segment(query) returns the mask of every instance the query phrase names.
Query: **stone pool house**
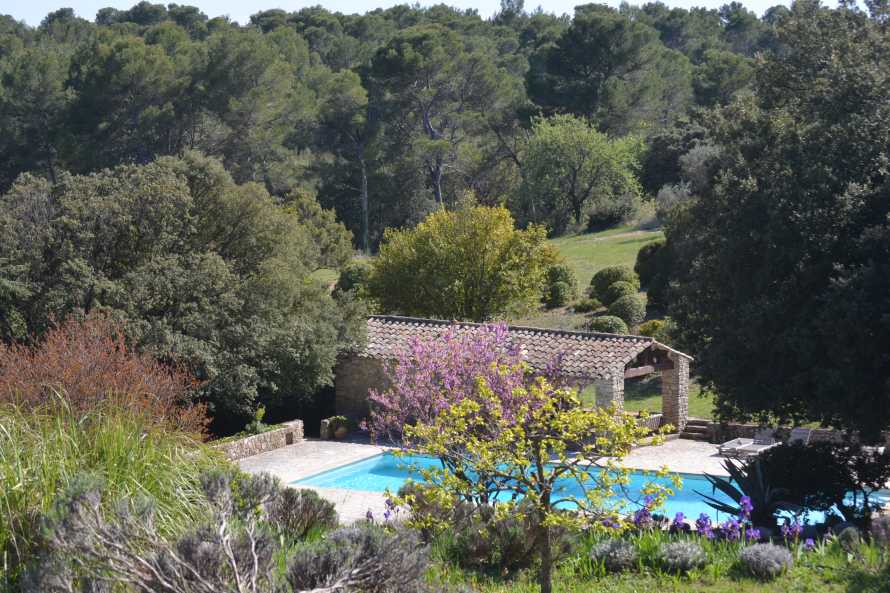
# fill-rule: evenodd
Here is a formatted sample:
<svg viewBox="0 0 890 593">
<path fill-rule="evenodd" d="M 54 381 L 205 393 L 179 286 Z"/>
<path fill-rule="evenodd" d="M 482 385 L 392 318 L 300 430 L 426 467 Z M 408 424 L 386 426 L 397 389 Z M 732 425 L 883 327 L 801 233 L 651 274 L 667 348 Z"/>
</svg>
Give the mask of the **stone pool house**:
<svg viewBox="0 0 890 593">
<path fill-rule="evenodd" d="M 597 405 L 615 404 L 623 408 L 625 379 L 656 373 L 661 375 L 662 408 L 660 417 L 651 418 L 654 424 L 669 424 L 679 431 L 683 431 L 687 424 L 689 371 L 692 358 L 649 337 L 508 326 L 509 337 L 519 343 L 527 361 L 534 370 L 544 370 L 557 354 L 562 354 L 560 373 L 563 378 L 579 386 L 595 385 Z M 336 413 L 357 421 L 369 415 L 368 391 L 373 388 L 379 390 L 386 389 L 385 363 L 394 359 L 407 345 L 412 338 L 434 339 L 455 326 L 460 331 L 471 332 L 479 328 L 480 324 L 393 316 L 370 316 L 367 322 L 367 341 L 365 346 L 341 356 L 335 369 L 335 405 Z"/>
</svg>

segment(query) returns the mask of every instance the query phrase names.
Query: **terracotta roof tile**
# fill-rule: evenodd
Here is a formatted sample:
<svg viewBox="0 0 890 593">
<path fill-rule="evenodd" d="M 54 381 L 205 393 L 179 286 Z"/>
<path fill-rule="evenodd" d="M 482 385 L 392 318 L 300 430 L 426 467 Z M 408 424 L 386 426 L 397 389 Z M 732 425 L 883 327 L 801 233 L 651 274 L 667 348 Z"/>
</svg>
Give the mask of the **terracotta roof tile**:
<svg viewBox="0 0 890 593">
<path fill-rule="evenodd" d="M 508 326 L 510 336 L 519 342 L 527 360 L 533 368 L 544 369 L 558 353 L 564 353 L 562 363 L 562 373 L 568 376 L 591 378 L 606 378 L 620 371 L 640 353 L 654 345 L 663 350 L 672 350 L 648 337 L 599 333 L 555 330 L 516 326 Z M 412 337 L 432 339 L 438 337 L 454 326 L 467 331 L 473 331 L 480 324 L 391 316 L 370 316 L 367 323 L 367 342 L 365 348 L 358 352 L 359 356 L 378 359 L 390 359 L 395 357 Z"/>
</svg>

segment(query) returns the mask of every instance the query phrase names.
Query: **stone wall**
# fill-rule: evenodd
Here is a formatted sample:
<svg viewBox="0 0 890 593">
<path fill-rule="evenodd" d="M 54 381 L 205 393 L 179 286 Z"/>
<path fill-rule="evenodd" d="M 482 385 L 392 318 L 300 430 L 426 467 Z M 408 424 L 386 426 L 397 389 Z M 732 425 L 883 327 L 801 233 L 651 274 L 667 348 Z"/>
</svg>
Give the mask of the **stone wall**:
<svg viewBox="0 0 890 593">
<path fill-rule="evenodd" d="M 284 447 L 302 441 L 304 436 L 302 420 L 294 420 L 285 423 L 280 427 L 264 433 L 248 436 L 241 439 L 220 444 L 215 447 L 223 452 L 229 459 L 233 461 L 268 451 Z"/>
<path fill-rule="evenodd" d="M 624 384 L 623 369 L 615 371 L 614 375 L 605 379 L 599 379 L 594 382 L 596 390 L 596 403 L 598 407 L 605 407 L 614 404 L 618 410 L 622 410 L 624 405 Z"/>
<path fill-rule="evenodd" d="M 688 417 L 689 371 L 689 359 L 684 356 L 670 352 L 667 356 L 673 364 L 673 368 L 661 371 L 661 382 L 662 414 L 664 423 L 672 425 L 676 431 L 682 432 L 686 425 Z"/>
<path fill-rule="evenodd" d="M 388 382 L 382 363 L 374 359 L 355 357 L 349 357 L 339 361 L 335 368 L 335 406 L 336 414 L 344 416 L 353 421 L 360 421 L 368 416 L 369 410 L 368 393 L 371 388 L 381 391 L 387 388 Z"/>
</svg>

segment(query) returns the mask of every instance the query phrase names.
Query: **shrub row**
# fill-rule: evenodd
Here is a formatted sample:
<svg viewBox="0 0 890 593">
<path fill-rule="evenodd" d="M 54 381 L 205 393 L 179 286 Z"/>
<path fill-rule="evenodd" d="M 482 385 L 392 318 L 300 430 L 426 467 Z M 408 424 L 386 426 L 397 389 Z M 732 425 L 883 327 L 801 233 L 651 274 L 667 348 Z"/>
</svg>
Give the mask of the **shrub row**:
<svg viewBox="0 0 890 593">
<path fill-rule="evenodd" d="M 769 543 L 759 543 L 743 547 L 738 554 L 738 562 L 742 569 L 751 576 L 764 580 L 772 580 L 784 573 L 793 566 L 793 556 L 787 548 Z M 684 574 L 704 568 L 709 562 L 708 556 L 700 544 L 692 541 L 672 541 L 661 544 L 656 555 L 658 567 L 667 572 L 675 574 Z M 624 572 L 640 567 L 641 561 L 637 548 L 632 542 L 615 538 L 602 541 L 592 546 L 590 553 L 591 560 L 606 572 Z"/>
</svg>

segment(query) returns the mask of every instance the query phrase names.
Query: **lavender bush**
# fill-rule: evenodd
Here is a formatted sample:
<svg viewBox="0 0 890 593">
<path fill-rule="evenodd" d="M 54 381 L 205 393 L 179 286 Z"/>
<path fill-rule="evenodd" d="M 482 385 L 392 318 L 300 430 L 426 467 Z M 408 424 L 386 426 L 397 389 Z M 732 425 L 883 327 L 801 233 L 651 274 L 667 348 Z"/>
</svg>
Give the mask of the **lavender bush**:
<svg viewBox="0 0 890 593">
<path fill-rule="evenodd" d="M 659 551 L 659 560 L 662 567 L 669 572 L 678 573 L 684 573 L 701 568 L 707 563 L 707 556 L 701 546 L 695 542 L 685 541 L 679 541 L 664 544 Z"/>
<path fill-rule="evenodd" d="M 635 546 L 631 543 L 620 539 L 609 539 L 594 545 L 591 549 L 590 555 L 592 560 L 596 563 L 601 565 L 610 572 L 620 572 L 632 569 L 638 563 L 638 553 Z"/>
<path fill-rule="evenodd" d="M 110 514 L 104 509 L 102 485 L 94 480 L 79 480 L 57 503 L 54 512 L 45 520 L 45 551 L 23 583 L 23 593 L 69 593 L 119 591 L 138 593 L 217 593 L 227 591 L 243 593 L 419 593 L 429 590 L 423 578 L 427 565 L 426 550 L 413 533 L 389 533 L 373 526 L 332 532 L 321 544 L 292 551 L 285 535 L 293 522 L 297 506 L 284 513 L 294 497 L 269 475 L 248 476 L 217 472 L 202 476 L 203 490 L 212 511 L 205 524 L 194 526 L 172 540 L 158 532 L 151 500 L 125 501 Z M 280 567 L 284 562 L 289 568 L 282 577 Z M 295 521 L 302 529 L 306 521 Z"/>
<path fill-rule="evenodd" d="M 746 547 L 740 552 L 739 559 L 746 571 L 755 577 L 765 580 L 773 580 L 788 570 L 793 565 L 793 556 L 787 548 L 767 543 L 761 543 Z"/>
</svg>

